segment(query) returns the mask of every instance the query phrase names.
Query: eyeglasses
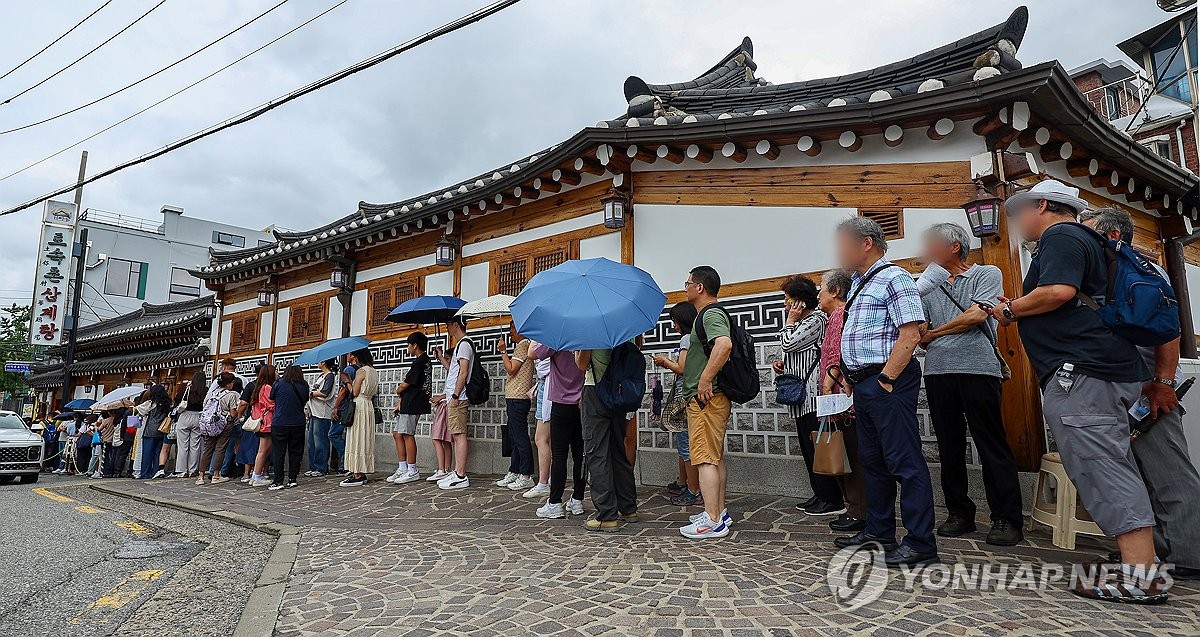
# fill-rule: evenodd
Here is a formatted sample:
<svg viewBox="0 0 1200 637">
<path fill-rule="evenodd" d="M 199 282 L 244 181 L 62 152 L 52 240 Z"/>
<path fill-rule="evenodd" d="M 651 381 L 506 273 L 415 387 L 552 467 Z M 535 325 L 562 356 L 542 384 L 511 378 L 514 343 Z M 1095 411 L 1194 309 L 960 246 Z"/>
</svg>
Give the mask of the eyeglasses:
<svg viewBox="0 0 1200 637">
<path fill-rule="evenodd" d="M 697 285 L 697 282 L 696 282 L 689 280 L 684 282 L 684 288 L 685 290 L 689 288 L 694 285 Z"/>
</svg>

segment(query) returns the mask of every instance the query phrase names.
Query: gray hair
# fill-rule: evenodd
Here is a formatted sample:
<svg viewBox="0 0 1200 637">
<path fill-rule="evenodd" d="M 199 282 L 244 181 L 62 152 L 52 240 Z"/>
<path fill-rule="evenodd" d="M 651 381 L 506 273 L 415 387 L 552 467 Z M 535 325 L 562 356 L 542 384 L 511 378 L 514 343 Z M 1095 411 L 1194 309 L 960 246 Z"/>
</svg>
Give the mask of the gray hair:
<svg viewBox="0 0 1200 637">
<path fill-rule="evenodd" d="M 861 239 L 870 239 L 874 247 L 879 247 L 885 253 L 888 248 L 885 232 L 879 223 L 867 217 L 855 216 L 840 222 L 837 227 L 838 231 L 848 232 Z"/>
<path fill-rule="evenodd" d="M 1132 244 L 1134 233 L 1134 224 L 1130 214 L 1117 208 L 1110 207 L 1093 210 L 1085 210 L 1078 215 L 1081 223 L 1094 220 L 1093 226 L 1095 230 L 1105 235 L 1114 230 L 1119 232 L 1121 240 L 1127 244 Z"/>
<path fill-rule="evenodd" d="M 821 288 L 832 293 L 837 298 L 843 301 L 847 299 L 848 293 L 852 284 L 852 279 L 850 273 L 845 270 L 839 269 L 831 269 L 822 274 L 821 281 Z"/>
<path fill-rule="evenodd" d="M 966 261 L 970 250 L 970 238 L 965 229 L 960 224 L 949 222 L 939 223 L 929 227 L 923 234 L 927 237 L 937 237 L 949 244 L 959 243 L 959 247 L 957 255 L 960 260 Z"/>
</svg>

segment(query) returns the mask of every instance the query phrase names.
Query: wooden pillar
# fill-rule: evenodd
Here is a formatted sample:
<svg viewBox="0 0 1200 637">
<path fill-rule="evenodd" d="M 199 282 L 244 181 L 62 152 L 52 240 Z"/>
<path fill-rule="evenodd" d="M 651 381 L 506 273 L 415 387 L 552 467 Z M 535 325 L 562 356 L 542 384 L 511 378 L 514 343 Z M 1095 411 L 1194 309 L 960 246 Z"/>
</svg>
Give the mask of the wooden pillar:
<svg viewBox="0 0 1200 637">
<path fill-rule="evenodd" d="M 1020 471 L 1038 471 L 1045 446 L 1044 426 L 1041 409 L 1038 379 L 1030 364 L 1015 326 L 998 329 L 998 348 L 1012 370 L 1012 378 L 1002 384 L 1002 416 L 1006 431 L 1006 436 Z M 1003 275 L 1004 295 L 1013 298 L 1020 297 L 1023 277 L 1021 266 L 1021 242 L 1015 231 L 1010 234 L 1006 215 L 1000 214 L 999 236 L 982 239 L 983 262 L 998 267 Z M 999 186 L 995 195 L 1005 198 L 1011 194 L 1007 187 Z"/>
<path fill-rule="evenodd" d="M 627 212 L 625 220 L 625 224 L 620 231 L 621 235 L 621 262 L 629 265 L 633 265 L 635 255 L 634 251 L 635 247 L 634 242 L 634 227 L 636 216 L 636 208 L 634 204 L 633 179 L 633 174 L 627 173 L 623 181 L 627 184 L 629 198 L 627 204 Z"/>
<path fill-rule="evenodd" d="M 1186 275 L 1185 246 L 1176 238 L 1165 238 L 1164 245 L 1166 268 L 1171 284 L 1174 289 L 1179 309 L 1181 332 L 1180 346 L 1180 357 L 1193 359 L 1197 357 L 1197 344 L 1195 336 L 1194 318 L 1192 314 L 1190 303 L 1190 295 Z"/>
</svg>

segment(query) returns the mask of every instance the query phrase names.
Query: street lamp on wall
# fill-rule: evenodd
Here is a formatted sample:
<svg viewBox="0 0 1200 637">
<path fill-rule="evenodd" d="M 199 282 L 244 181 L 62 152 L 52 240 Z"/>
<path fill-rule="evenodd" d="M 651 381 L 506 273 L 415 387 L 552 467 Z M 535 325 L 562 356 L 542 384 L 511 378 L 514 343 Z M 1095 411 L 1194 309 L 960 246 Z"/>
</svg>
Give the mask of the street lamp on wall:
<svg viewBox="0 0 1200 637">
<path fill-rule="evenodd" d="M 437 266 L 444 267 L 454 266 L 457 252 L 457 243 L 451 235 L 446 234 L 437 243 L 435 247 L 435 262 Z"/>
<path fill-rule="evenodd" d="M 604 226 L 610 229 L 620 229 L 625 226 L 627 217 L 629 212 L 629 198 L 627 194 L 616 189 L 612 189 L 600 200 L 603 206 Z"/>
<path fill-rule="evenodd" d="M 266 307 L 271 306 L 274 302 L 275 291 L 273 281 L 268 279 L 259 290 L 257 296 L 257 305 L 260 307 Z"/>
<path fill-rule="evenodd" d="M 204 310 L 204 318 L 211 320 L 216 318 L 218 313 L 218 308 L 215 301 L 212 305 L 206 306 Z"/>
<path fill-rule="evenodd" d="M 990 193 L 979 179 L 975 180 L 976 192 L 972 198 L 962 205 L 974 236 L 980 238 L 999 235 L 999 218 L 1002 199 Z"/>
</svg>

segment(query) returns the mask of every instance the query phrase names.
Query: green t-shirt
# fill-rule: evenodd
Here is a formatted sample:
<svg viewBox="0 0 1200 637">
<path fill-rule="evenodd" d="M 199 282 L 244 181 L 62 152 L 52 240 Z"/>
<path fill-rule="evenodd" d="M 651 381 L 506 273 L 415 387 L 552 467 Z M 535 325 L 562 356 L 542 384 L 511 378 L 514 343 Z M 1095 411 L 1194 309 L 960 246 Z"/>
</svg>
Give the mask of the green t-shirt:
<svg viewBox="0 0 1200 637">
<path fill-rule="evenodd" d="M 706 312 L 702 311 L 697 318 L 697 326 L 702 318 L 704 331 L 708 339 L 708 344 L 699 342 L 699 330 L 694 327 L 692 333 L 692 346 L 688 350 L 688 354 L 685 360 L 683 378 L 683 395 L 686 400 L 697 395 L 699 381 L 703 371 L 707 365 L 709 358 L 705 346 L 710 345 L 719 337 L 730 337 L 730 325 L 727 315 L 719 309 L 713 309 Z M 714 377 L 713 384 L 714 391 L 719 391 L 718 382 Z"/>
<path fill-rule="evenodd" d="M 603 377 L 612 359 L 612 349 L 597 349 L 591 351 L 591 358 L 588 367 L 585 371 L 585 386 L 595 386 L 597 380 Z"/>
</svg>

